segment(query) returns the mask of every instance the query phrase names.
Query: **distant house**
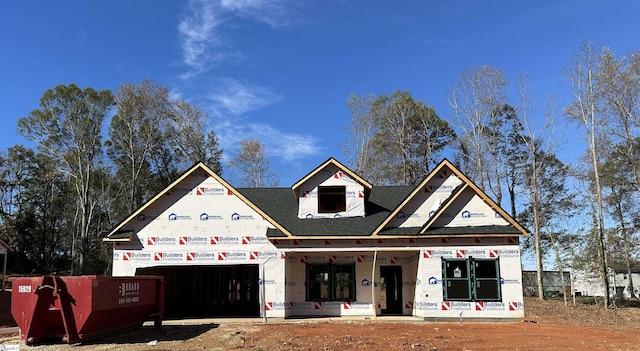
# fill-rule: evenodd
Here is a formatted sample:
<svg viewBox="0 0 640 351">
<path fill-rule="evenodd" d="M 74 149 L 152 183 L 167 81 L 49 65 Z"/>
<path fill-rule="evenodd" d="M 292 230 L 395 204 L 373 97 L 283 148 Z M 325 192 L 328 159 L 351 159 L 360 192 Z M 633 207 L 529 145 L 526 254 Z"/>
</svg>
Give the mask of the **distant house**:
<svg viewBox="0 0 640 351">
<path fill-rule="evenodd" d="M 4 291 L 5 290 L 7 266 L 7 262 L 8 252 L 12 251 L 9 245 L 0 239 L 0 255 L 2 255 L 3 256 L 2 261 L 2 277 L 0 280 L 0 291 Z"/>
<path fill-rule="evenodd" d="M 213 316 L 256 316 L 270 317 L 407 315 L 430 319 L 464 318 L 479 319 L 520 319 L 524 318 L 519 237 L 530 234 L 446 159 L 442 162 L 417 186 L 374 186 L 334 159 L 330 158 L 288 188 L 235 188 L 199 162 L 172 184 L 121 222 L 104 240 L 113 243 L 113 276 L 129 276 L 147 274 L 164 275 L 166 282 L 166 311 L 169 316 L 184 317 Z"/>
<path fill-rule="evenodd" d="M 575 273 L 574 288 L 576 295 L 581 296 L 604 296 L 605 289 L 600 274 L 591 272 L 579 271 Z M 615 273 L 612 269 L 609 280 L 610 286 L 610 296 L 629 298 L 631 297 L 631 293 L 629 290 L 629 276 L 627 271 L 616 270 Z M 631 278 L 633 282 L 633 289 L 636 297 L 640 295 L 640 270 L 636 270 L 632 272 Z"/>
<path fill-rule="evenodd" d="M 545 296 L 562 296 L 563 293 L 568 296 L 571 295 L 571 277 L 570 272 L 565 272 L 555 271 L 543 271 L 542 277 L 543 279 L 543 288 Z M 538 296 L 538 275 L 536 270 L 525 270 L 523 273 L 523 290 L 524 296 L 530 297 L 533 296 Z M 564 286 L 563 284 L 563 280 L 562 274 L 564 276 Z"/>
</svg>

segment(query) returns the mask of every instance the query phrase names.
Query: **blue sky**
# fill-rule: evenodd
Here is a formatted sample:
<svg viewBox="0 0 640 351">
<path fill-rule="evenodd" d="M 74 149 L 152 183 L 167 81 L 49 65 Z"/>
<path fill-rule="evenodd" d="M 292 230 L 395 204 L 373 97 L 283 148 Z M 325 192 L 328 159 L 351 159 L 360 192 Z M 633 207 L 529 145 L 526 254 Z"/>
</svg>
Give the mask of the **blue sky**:
<svg viewBox="0 0 640 351">
<path fill-rule="evenodd" d="M 81 88 L 116 89 L 122 83 L 150 79 L 169 88 L 173 95 L 199 105 L 210 117 L 210 126 L 217 132 L 227 156 L 235 152 L 241 139 L 257 138 L 263 142 L 282 186 L 289 186 L 330 156 L 344 160 L 340 145 L 348 138 L 344 130 L 351 118 L 346 102 L 350 94 L 389 94 L 398 89 L 409 91 L 415 98 L 435 107 L 438 114 L 451 122 L 454 118 L 447 102 L 447 91 L 464 69 L 488 63 L 505 71 L 514 88 L 517 74 L 528 71 L 531 95 L 540 101 L 552 95 L 562 107 L 570 97 L 562 73 L 583 38 L 587 38 L 621 56 L 640 47 L 637 38 L 640 33 L 639 1 L 505 1 L 372 1 L 328 0 L 319 1 L 281 0 L 163 1 L 155 0 L 63 1 L 1 0 L 0 5 L 0 115 L 3 126 L 0 132 L 0 151 L 16 144 L 29 144 L 16 131 L 16 121 L 38 107 L 38 101 L 45 90 L 60 84 L 77 83 Z M 560 148 L 566 151 L 582 147 L 570 138 Z"/>
</svg>

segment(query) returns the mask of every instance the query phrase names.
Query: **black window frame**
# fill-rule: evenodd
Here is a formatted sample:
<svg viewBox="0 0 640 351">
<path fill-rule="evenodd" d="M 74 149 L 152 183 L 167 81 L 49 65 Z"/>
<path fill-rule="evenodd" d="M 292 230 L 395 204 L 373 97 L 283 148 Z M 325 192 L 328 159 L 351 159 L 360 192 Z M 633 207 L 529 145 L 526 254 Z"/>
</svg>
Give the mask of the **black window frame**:
<svg viewBox="0 0 640 351">
<path fill-rule="evenodd" d="M 443 301 L 502 301 L 499 258 L 478 258 L 471 257 L 467 258 L 442 258 L 442 275 Z M 461 272 L 458 275 L 455 271 Z"/>
<path fill-rule="evenodd" d="M 306 301 L 355 301 L 356 293 L 355 268 L 355 263 L 306 263 L 305 297 Z"/>
<path fill-rule="evenodd" d="M 318 213 L 335 213 L 342 212 L 346 211 L 346 186 L 318 186 L 318 195 L 317 199 L 318 203 Z"/>
</svg>

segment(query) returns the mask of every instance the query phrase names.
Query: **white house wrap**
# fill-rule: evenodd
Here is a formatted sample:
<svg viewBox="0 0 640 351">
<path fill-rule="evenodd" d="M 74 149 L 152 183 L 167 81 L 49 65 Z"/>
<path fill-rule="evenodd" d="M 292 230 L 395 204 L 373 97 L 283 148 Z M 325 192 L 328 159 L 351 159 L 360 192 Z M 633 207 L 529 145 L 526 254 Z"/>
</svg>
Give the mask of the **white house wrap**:
<svg viewBox="0 0 640 351">
<path fill-rule="evenodd" d="M 519 236 L 529 234 L 446 159 L 422 182 L 414 187 L 373 186 L 331 157 L 290 188 L 235 189 L 203 164 L 198 164 L 118 225 L 104 240 L 114 242 L 113 275 L 160 274 L 166 278 L 166 311 L 169 316 L 184 317 L 213 316 L 256 316 L 269 317 L 409 315 L 432 319 L 519 319 L 524 318 Z"/>
</svg>

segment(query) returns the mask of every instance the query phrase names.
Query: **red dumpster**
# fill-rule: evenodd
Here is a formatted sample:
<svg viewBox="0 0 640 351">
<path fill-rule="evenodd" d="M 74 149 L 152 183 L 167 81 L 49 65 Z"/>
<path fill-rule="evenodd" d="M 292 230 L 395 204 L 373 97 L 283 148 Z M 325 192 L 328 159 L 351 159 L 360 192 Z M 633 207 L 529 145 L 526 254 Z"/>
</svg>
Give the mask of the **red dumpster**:
<svg viewBox="0 0 640 351">
<path fill-rule="evenodd" d="M 92 276 L 46 276 L 12 278 L 12 314 L 20 329 L 22 337 L 28 345 L 36 344 L 51 340 L 61 340 L 68 343 L 76 343 L 80 341 L 98 337 L 141 326 L 147 320 L 153 320 L 157 327 L 161 326 L 164 310 L 164 278 L 159 276 L 120 277 Z"/>
</svg>

